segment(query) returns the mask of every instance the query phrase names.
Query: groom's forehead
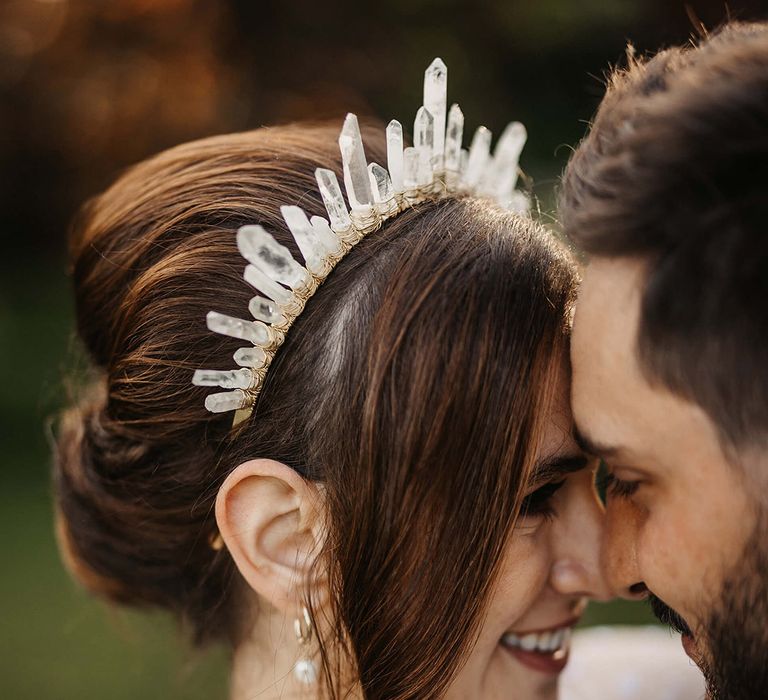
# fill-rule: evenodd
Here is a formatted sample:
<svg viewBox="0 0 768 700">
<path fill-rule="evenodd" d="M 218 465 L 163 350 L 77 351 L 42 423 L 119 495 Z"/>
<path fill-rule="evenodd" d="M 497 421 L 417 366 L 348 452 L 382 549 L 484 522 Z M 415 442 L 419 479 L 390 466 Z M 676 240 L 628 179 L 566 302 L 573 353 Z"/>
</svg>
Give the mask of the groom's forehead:
<svg viewBox="0 0 768 700">
<path fill-rule="evenodd" d="M 595 259 L 583 273 L 583 282 L 576 305 L 572 343 L 572 354 L 574 391 L 580 395 L 620 391 L 643 379 L 637 359 L 636 346 L 644 270 L 640 263 L 627 259 Z"/>
<path fill-rule="evenodd" d="M 675 449 L 682 446 L 681 436 L 690 435 L 706 436 L 709 441 L 715 432 L 698 406 L 673 393 L 658 382 L 649 382 L 638 361 L 637 338 L 645 271 L 641 263 L 630 260 L 599 259 L 584 272 L 582 289 L 576 307 L 572 344 L 572 405 L 578 440 L 589 451 L 604 457 L 622 459 L 628 455 L 632 461 L 663 456 L 665 461 L 674 462 Z"/>
<path fill-rule="evenodd" d="M 638 441 L 638 435 L 652 433 L 658 416 L 654 408 L 660 396 L 644 377 L 637 358 L 637 336 L 645 268 L 641 262 L 631 259 L 607 259 L 598 258 L 584 271 L 583 282 L 576 308 L 572 342 L 572 400 L 574 417 L 583 437 L 606 447 L 628 448 Z"/>
<path fill-rule="evenodd" d="M 586 318 L 592 327 L 591 330 L 609 333 L 618 337 L 635 335 L 646 274 L 646 264 L 641 258 L 618 258 L 596 257 L 582 270 L 582 282 L 574 315 L 578 319 Z"/>
</svg>

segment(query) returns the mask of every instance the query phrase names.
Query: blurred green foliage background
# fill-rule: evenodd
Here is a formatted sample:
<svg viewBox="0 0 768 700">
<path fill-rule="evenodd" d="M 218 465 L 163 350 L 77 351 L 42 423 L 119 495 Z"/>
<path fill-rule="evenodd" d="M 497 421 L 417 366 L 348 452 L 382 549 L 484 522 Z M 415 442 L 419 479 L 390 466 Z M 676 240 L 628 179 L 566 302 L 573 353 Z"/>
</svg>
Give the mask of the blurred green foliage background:
<svg viewBox="0 0 768 700">
<path fill-rule="evenodd" d="M 642 52 L 686 41 L 704 28 L 714 28 L 727 17 L 766 19 L 765 0 L 748 1 L 670 0 L 390 0 L 378 3 L 230 0 L 215 2 L 188 0 L 5 0 L 0 9 L 0 237 L 0 434 L 1 438 L 0 517 L 3 551 L 0 579 L 0 698 L 226 698 L 226 654 L 221 650 L 193 654 L 163 614 L 113 611 L 91 600 L 70 581 L 58 559 L 53 530 L 49 480 L 51 420 L 66 398 L 65 379 L 73 359 L 72 310 L 66 271 L 66 228 L 80 202 L 105 187 L 122 168 L 161 149 L 196 137 L 299 119 L 342 118 L 346 110 L 388 119 L 413 114 L 419 103 L 422 71 L 434 56 L 442 56 L 450 69 L 449 98 L 461 101 L 470 131 L 482 122 L 497 133 L 511 118 L 524 121 L 531 136 L 521 164 L 533 179 L 545 213 L 551 212 L 553 187 L 573 145 L 580 139 L 602 93 L 602 79 L 609 65 L 621 62 L 628 39 Z M 613 604 L 593 607 L 587 623 L 649 621 L 644 607 Z"/>
</svg>

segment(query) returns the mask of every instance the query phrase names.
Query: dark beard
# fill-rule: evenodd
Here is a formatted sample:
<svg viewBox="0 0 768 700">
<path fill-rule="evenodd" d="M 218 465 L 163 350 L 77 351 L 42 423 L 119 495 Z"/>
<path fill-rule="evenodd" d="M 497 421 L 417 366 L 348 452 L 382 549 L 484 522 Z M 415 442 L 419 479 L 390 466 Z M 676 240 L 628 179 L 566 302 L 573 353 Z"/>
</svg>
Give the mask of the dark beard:
<svg viewBox="0 0 768 700">
<path fill-rule="evenodd" d="M 768 512 L 758 518 L 758 523 L 745 548 L 739 563 L 724 580 L 723 593 L 715 609 L 710 615 L 702 631 L 697 635 L 699 648 L 706 647 L 705 658 L 696 660 L 706 679 L 709 700 L 764 700 L 768 695 L 768 539 Z M 651 594 L 648 599 L 654 613 L 660 621 L 682 634 L 691 634 L 691 630 L 681 616 L 655 596 Z"/>
<path fill-rule="evenodd" d="M 691 632 L 687 624 L 682 617 L 655 595 L 650 594 L 647 599 L 655 616 L 658 618 L 661 623 L 669 626 L 675 631 L 682 635 L 691 635 Z"/>
<path fill-rule="evenodd" d="M 701 667 L 707 681 L 710 700 L 761 700 L 768 696 L 768 540 L 768 513 L 763 513 L 745 548 L 741 561 L 726 578 L 720 603 L 709 618 L 705 630 L 709 651 L 708 658 Z"/>
</svg>

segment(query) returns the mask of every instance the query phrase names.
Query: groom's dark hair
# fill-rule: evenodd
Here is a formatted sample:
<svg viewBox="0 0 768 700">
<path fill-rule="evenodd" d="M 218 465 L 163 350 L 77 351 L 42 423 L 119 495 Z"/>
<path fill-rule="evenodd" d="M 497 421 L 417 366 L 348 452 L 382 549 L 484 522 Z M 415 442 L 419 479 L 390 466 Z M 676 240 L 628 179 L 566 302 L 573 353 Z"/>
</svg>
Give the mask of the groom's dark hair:
<svg viewBox="0 0 768 700">
<path fill-rule="evenodd" d="M 630 55 L 628 68 L 614 71 L 589 133 L 578 147 L 565 170 L 560 199 L 560 215 L 566 235 L 588 255 L 613 257 L 630 256 L 648 260 L 638 340 L 639 361 L 649 379 L 700 405 L 714 421 L 727 445 L 738 448 L 768 443 L 768 24 L 732 23 L 695 46 L 668 49 L 644 61 Z"/>
</svg>

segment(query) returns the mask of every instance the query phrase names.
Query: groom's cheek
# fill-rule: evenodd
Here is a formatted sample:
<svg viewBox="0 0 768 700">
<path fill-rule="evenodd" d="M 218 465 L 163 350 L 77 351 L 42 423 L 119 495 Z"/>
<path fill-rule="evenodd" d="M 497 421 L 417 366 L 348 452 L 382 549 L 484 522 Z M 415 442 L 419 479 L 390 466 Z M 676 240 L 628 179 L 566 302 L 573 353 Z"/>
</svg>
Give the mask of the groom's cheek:
<svg viewBox="0 0 768 700">
<path fill-rule="evenodd" d="M 741 551 L 743 538 L 738 527 L 733 526 L 721 504 L 713 504 L 700 489 L 684 488 L 682 481 L 678 488 L 660 489 L 642 503 L 644 515 L 634 537 L 637 565 L 637 574 L 651 592 L 685 619 L 686 623 L 693 628 L 704 622 L 720 590 L 724 573 L 730 565 L 730 558 L 722 555 L 730 542 L 740 542 L 735 551 Z"/>
<path fill-rule="evenodd" d="M 614 497 L 609 499 L 607 509 L 607 534 L 603 551 L 603 567 L 614 594 L 632 600 L 641 600 L 651 593 L 689 621 L 698 616 L 692 614 L 697 600 L 696 563 L 700 558 L 693 547 L 685 541 L 686 533 L 682 515 L 662 502 L 635 502 Z"/>
</svg>

